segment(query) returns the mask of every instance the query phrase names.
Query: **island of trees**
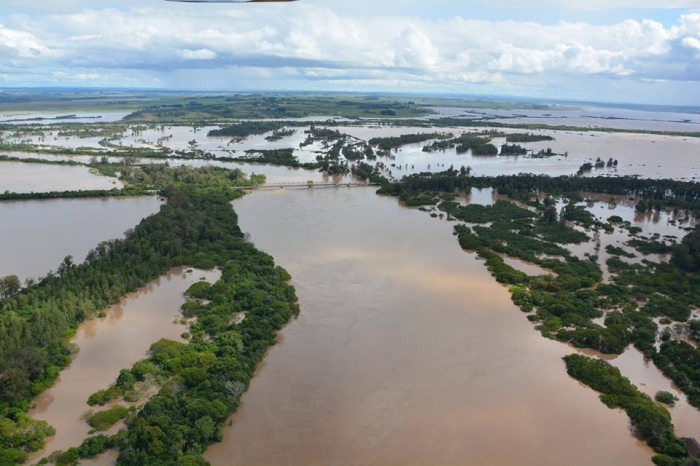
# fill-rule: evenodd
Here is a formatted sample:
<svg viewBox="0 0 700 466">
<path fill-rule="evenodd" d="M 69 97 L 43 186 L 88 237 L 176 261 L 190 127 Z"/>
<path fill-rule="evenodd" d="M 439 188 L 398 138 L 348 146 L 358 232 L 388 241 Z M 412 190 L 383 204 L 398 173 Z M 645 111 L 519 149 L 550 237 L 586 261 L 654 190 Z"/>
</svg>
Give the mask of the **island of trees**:
<svg viewBox="0 0 700 466">
<path fill-rule="evenodd" d="M 163 383 L 158 394 L 148 401 L 142 410 L 132 415 L 119 408 L 92 414 L 87 421 L 98 430 L 126 416 L 128 429 L 112 437 L 101 435 L 89 438 L 81 445 L 53 457 L 58 464 L 73 464 L 111 448 L 120 450 L 120 465 L 168 464 L 207 464 L 200 456 L 209 443 L 221 438 L 222 430 L 230 414 L 234 412 L 268 346 L 275 343 L 276 332 L 299 311 L 294 288 L 287 283 L 291 276 L 243 238 L 229 201 L 242 194 L 235 186 L 251 182 L 237 173 L 210 167 L 201 169 L 142 166 L 123 174 L 137 184 L 155 188 L 168 200 L 159 213 L 145 219 L 122 239 L 99 244 L 79 266 L 68 256 L 53 273 L 21 289 L 15 276 L 2 278 L 0 302 L 0 427 L 0 465 L 20 464 L 29 454 L 42 448 L 44 439 L 55 432 L 44 422 L 30 420 L 26 414 L 33 398 L 54 383 L 63 367 L 69 364 L 75 348 L 68 341 L 80 323 L 176 266 L 189 266 L 204 269 L 222 267 L 221 281 L 190 293 L 201 299 L 188 306 L 188 315 L 194 318 L 189 344 L 162 341 L 154 345 L 151 360 L 121 374 L 113 392 L 127 393 L 140 379 L 156 371 Z M 232 315 L 245 310 L 247 318 L 240 324 L 232 323 Z"/>
</svg>

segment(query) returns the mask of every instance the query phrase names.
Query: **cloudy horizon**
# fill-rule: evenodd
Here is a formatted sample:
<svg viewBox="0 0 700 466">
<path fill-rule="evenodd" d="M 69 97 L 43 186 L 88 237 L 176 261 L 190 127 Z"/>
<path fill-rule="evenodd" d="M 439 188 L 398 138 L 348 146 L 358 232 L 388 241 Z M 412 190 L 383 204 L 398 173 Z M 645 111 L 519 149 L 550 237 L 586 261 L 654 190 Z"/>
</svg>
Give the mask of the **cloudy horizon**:
<svg viewBox="0 0 700 466">
<path fill-rule="evenodd" d="M 457 0 L 394 0 L 345 2 L 313 0 L 276 4 L 181 4 L 155 0 L 67 0 L 45 5 L 37 1 L 8 0 L 0 16 L 0 87 L 100 87 L 205 91 L 335 91 L 502 95 L 549 99 L 700 106 L 700 0 L 563 0 L 533 0 L 525 8 L 502 0 L 480 0 L 468 5 Z"/>
</svg>

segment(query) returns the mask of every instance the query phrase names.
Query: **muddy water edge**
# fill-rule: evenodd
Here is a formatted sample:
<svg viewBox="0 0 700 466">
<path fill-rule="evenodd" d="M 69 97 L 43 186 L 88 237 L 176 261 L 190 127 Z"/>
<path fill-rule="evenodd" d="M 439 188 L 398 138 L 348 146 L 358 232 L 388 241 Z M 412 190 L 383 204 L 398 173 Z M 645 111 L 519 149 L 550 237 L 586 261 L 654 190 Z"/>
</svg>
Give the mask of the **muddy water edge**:
<svg viewBox="0 0 700 466">
<path fill-rule="evenodd" d="M 561 357 L 572 351 L 565 346 L 542 338 L 513 304 L 506 289 L 497 284 L 474 256 L 460 251 L 449 224 L 431 219 L 423 213 L 400 207 L 396 200 L 376 196 L 371 189 L 258 192 L 234 202 L 242 229 L 250 234 L 257 247 L 273 255 L 278 263 L 292 274 L 302 307 L 301 316 L 282 331 L 280 343 L 271 350 L 220 444 L 212 446 L 206 456 L 215 465 L 324 465 L 333 464 L 400 465 L 436 464 L 529 465 L 593 464 L 637 465 L 650 463 L 651 452 L 631 435 L 625 413 L 607 409 L 592 390 L 585 388 L 567 375 Z"/>
<path fill-rule="evenodd" d="M 190 271 L 180 268 L 172 271 L 138 291 L 129 295 L 118 304 L 107 309 L 106 317 L 89 320 L 81 325 L 72 341 L 80 350 L 68 368 L 61 372 L 60 377 L 54 386 L 40 395 L 29 414 L 33 418 L 47 421 L 56 428 L 56 435 L 46 441 L 46 449 L 30 460 L 37 461 L 54 451 L 80 445 L 91 429 L 81 417 L 91 408 L 87 404 L 88 397 L 97 390 L 107 388 L 119 376 L 119 371 L 146 357 L 151 345 L 162 338 L 183 341 L 180 335 L 187 330 L 186 326 L 175 323 L 181 318 L 180 307 L 184 301 L 183 293 L 198 280 L 205 279 L 211 282 L 218 280 L 220 271 Z"/>
</svg>

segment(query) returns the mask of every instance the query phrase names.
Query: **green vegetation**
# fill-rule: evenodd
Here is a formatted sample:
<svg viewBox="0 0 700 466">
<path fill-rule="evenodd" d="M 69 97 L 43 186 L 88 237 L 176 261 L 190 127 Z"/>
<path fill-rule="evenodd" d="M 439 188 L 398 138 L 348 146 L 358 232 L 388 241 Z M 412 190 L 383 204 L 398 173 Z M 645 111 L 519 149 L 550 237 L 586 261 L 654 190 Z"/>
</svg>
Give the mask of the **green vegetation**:
<svg viewBox="0 0 700 466">
<path fill-rule="evenodd" d="M 297 118 L 322 115 L 352 118 L 380 118 L 395 117 L 402 118 L 424 116 L 431 113 L 429 109 L 407 101 L 365 96 L 297 94 L 245 94 L 202 96 L 192 96 L 164 102 L 146 107 L 132 113 L 126 117 L 126 121 L 153 122 L 199 122 L 244 119 L 285 118 Z"/>
<path fill-rule="evenodd" d="M 517 133 L 513 134 L 508 134 L 506 137 L 506 141 L 510 143 L 524 143 L 546 141 L 553 141 L 554 137 L 547 135 L 541 135 L 530 133 Z"/>
<path fill-rule="evenodd" d="M 98 431 L 106 431 L 119 421 L 124 419 L 129 415 L 129 411 L 125 406 L 118 405 L 108 410 L 97 412 L 98 413 L 90 414 L 85 421 L 94 429 Z"/>
<path fill-rule="evenodd" d="M 286 124 L 278 122 L 256 121 L 251 121 L 249 122 L 244 122 L 218 129 L 209 131 L 207 136 L 212 137 L 223 137 L 240 138 L 242 139 L 252 135 L 263 134 L 269 132 L 277 131 L 283 128 Z"/>
<path fill-rule="evenodd" d="M 293 155 L 295 149 L 290 148 L 286 149 L 260 150 L 252 150 L 246 151 L 247 157 L 239 157 L 234 160 L 241 161 L 252 163 L 260 163 L 293 167 L 300 167 L 303 165 L 299 162 L 298 158 Z"/>
<path fill-rule="evenodd" d="M 695 229 L 685 236 L 679 245 L 673 249 L 673 262 L 682 269 L 689 272 L 700 272 L 700 228 L 696 227 Z"/>
<path fill-rule="evenodd" d="M 484 206 L 476 204 L 470 204 L 465 206 L 453 201 L 446 201 L 441 203 L 438 208 L 459 220 L 469 223 L 477 223 L 482 224 L 492 222 L 522 219 L 531 219 L 537 215 L 532 212 L 518 206 L 511 202 L 499 200 L 492 206 Z"/>
<path fill-rule="evenodd" d="M 100 390 L 92 394 L 87 401 L 88 405 L 93 406 L 98 405 L 103 406 L 113 400 L 120 398 L 123 394 L 119 386 L 116 385 L 104 390 Z"/>
<path fill-rule="evenodd" d="M 676 401 L 678 401 L 677 397 L 671 393 L 666 391 L 658 391 L 655 396 L 655 401 L 672 406 L 674 406 Z"/>
<path fill-rule="evenodd" d="M 491 139 L 489 135 L 483 135 L 476 133 L 464 133 L 456 138 L 446 139 L 434 142 L 430 145 L 424 147 L 423 152 L 429 152 L 444 151 L 450 149 L 455 149 L 458 154 L 463 154 L 471 150 L 473 155 L 478 156 L 483 156 L 498 155 L 498 148 L 490 143 Z"/>
<path fill-rule="evenodd" d="M 616 256 L 620 256 L 629 258 L 633 258 L 637 256 L 636 255 L 628 252 L 625 250 L 621 248 L 611 245 L 607 245 L 605 249 L 608 254 Z"/>
<path fill-rule="evenodd" d="M 537 152 L 533 152 L 530 156 L 530 158 L 547 158 L 561 155 L 554 152 L 553 152 L 551 148 L 546 148 L 548 149 L 543 149 Z"/>
<path fill-rule="evenodd" d="M 500 155 L 506 156 L 509 155 L 525 155 L 528 153 L 527 149 L 519 145 L 513 144 L 503 144 L 501 147 L 501 151 Z"/>
<path fill-rule="evenodd" d="M 23 200 L 67 199 L 91 198 L 110 197 L 132 197 L 149 195 L 154 194 L 146 190 L 136 187 L 126 187 L 122 189 L 102 190 L 83 190 L 69 191 L 30 193 L 14 193 L 10 192 L 0 193 L 0 201 Z"/>
<path fill-rule="evenodd" d="M 49 424 L 44 421 L 37 421 L 29 418 L 24 412 L 18 411 L 14 411 L 6 415 L 0 417 L 0 465 L 11 465 L 23 463 L 27 460 L 28 454 L 42 449 L 46 438 L 55 435 L 55 430 Z M 7 369 L 5 377 L 13 377 Z"/>
<path fill-rule="evenodd" d="M 662 343 L 660 351 L 653 355 L 654 362 L 688 397 L 689 403 L 695 407 L 700 408 L 700 350 L 687 342 L 680 340 L 671 340 Z"/>
<path fill-rule="evenodd" d="M 583 383 L 602 394 L 600 398 L 609 408 L 621 408 L 627 412 L 636 435 L 647 443 L 658 455 L 654 459 L 655 464 L 663 464 L 682 465 L 685 460 L 685 446 L 682 441 L 675 436 L 671 417 L 667 410 L 642 393 L 624 377 L 620 373 L 618 369 L 604 361 L 575 354 L 564 357 L 568 374 Z"/>
<path fill-rule="evenodd" d="M 122 372 L 115 384 L 126 396 L 149 377 L 159 381 L 161 389 L 128 424 L 128 435 L 120 449 L 119 465 L 180 464 L 188 458 L 197 458 L 198 464 L 207 464 L 200 456 L 211 442 L 221 440 L 223 429 L 231 413 L 235 412 L 268 346 L 275 344 L 276 332 L 299 311 L 294 290 L 287 282 L 291 277 L 282 269 L 275 266 L 271 258 L 242 240 L 236 247 L 221 251 L 229 261 L 223 268 L 221 280 L 213 284 L 195 284 L 187 293 L 199 297 L 182 307 L 185 316 L 197 318 L 190 328 L 192 339 L 188 344 L 162 340 L 151 346 L 151 357 Z M 232 317 L 241 312 L 246 312 L 246 319 L 240 324 L 232 323 Z"/>
<path fill-rule="evenodd" d="M 643 254 L 667 254 L 671 252 L 672 248 L 664 243 L 659 241 L 651 240 L 635 239 L 627 241 L 627 244 Z"/>
<path fill-rule="evenodd" d="M 77 266 L 69 256 L 61 263 L 56 272 L 21 290 L 5 286 L 0 306 L 0 421 L 5 432 L 26 431 L 27 425 L 25 414 L 32 399 L 54 383 L 62 368 L 69 364 L 74 349 L 68 340 L 80 323 L 174 267 L 185 265 L 206 269 L 221 265 L 248 276 L 247 297 L 258 297 L 255 305 L 240 297 L 239 301 L 255 309 L 262 305 L 261 320 L 247 318 L 245 340 L 249 344 L 250 352 L 245 366 L 251 376 L 266 347 L 274 342 L 274 333 L 296 310 L 295 305 L 286 304 L 282 312 L 278 300 L 264 299 L 275 288 L 294 303 L 293 289 L 284 283 L 289 276 L 273 267 L 272 260 L 244 240 L 229 202 L 242 193 L 232 187 L 245 181 L 238 176 L 230 177 L 229 170 L 180 168 L 174 169 L 163 166 L 143 166 L 124 174 L 163 191 L 168 200 L 159 213 L 145 219 L 123 239 L 102 243 L 89 253 L 85 262 Z M 45 424 L 37 423 L 28 427 L 33 433 L 7 440 L 9 451 L 4 453 L 19 461 L 24 457 L 16 452 L 35 451 L 49 431 Z M 108 389 L 96 403 L 114 396 Z"/>
<path fill-rule="evenodd" d="M 663 179 L 642 179 L 635 177 L 581 177 L 569 176 L 551 177 L 544 175 L 523 174 L 517 175 L 505 175 L 490 177 L 471 177 L 468 173 L 455 170 L 448 170 L 442 173 L 411 175 L 406 177 L 398 184 L 388 189 L 394 190 L 397 194 L 429 191 L 440 192 L 467 191 L 472 188 L 495 188 L 499 193 L 520 199 L 534 198 L 537 193 L 548 193 L 552 195 L 586 192 L 628 196 L 636 195 L 646 199 L 651 199 L 662 208 L 695 211 L 700 212 L 700 183 Z"/>
<path fill-rule="evenodd" d="M 368 141 L 370 145 L 378 146 L 380 150 L 389 151 L 399 148 L 404 145 L 418 143 L 428 141 L 434 139 L 442 140 L 443 139 L 450 139 L 455 137 L 450 133 L 421 133 L 417 134 L 407 134 L 396 137 L 379 137 L 373 138 Z"/>
<path fill-rule="evenodd" d="M 295 130 L 291 129 L 283 129 L 279 130 L 274 130 L 271 135 L 264 138 L 268 141 L 272 142 L 274 141 L 278 141 L 286 137 L 288 137 L 293 136 L 296 132 Z"/>
<path fill-rule="evenodd" d="M 365 143 L 358 143 L 356 144 L 352 144 L 342 147 L 342 154 L 345 159 L 349 161 L 353 161 L 362 160 L 365 158 L 370 159 L 377 159 L 374 151 L 370 145 Z"/>
<path fill-rule="evenodd" d="M 74 166 L 78 166 L 82 165 L 81 163 L 69 160 L 50 160 L 38 158 L 26 158 L 12 157 L 4 155 L 0 155 L 0 162 L 16 162 L 25 163 L 42 164 L 55 165 Z"/>
<path fill-rule="evenodd" d="M 547 130 L 577 132 L 581 133 L 586 132 L 625 133 L 636 134 L 650 134 L 672 136 L 691 137 L 695 138 L 700 136 L 700 132 L 657 131 L 600 127 L 557 125 L 540 124 L 532 123 L 506 123 L 489 120 L 479 120 L 464 118 L 458 118 L 447 117 L 430 120 L 425 126 L 450 127 L 481 128 L 485 127 L 496 128 L 509 128 L 529 130 Z M 416 122 L 407 122 L 403 125 L 417 126 L 421 126 Z M 399 125 L 403 122 L 393 122 L 394 125 Z"/>
<path fill-rule="evenodd" d="M 606 264 L 611 275 L 609 283 L 602 283 L 602 271 L 595 256 L 579 259 L 559 244 L 586 242 L 596 229 L 612 230 L 613 226 L 598 221 L 585 207 L 576 205 L 582 198 L 581 191 L 626 195 L 640 195 L 668 208 L 681 206 L 696 214 L 700 211 L 697 199 L 699 184 L 666 180 L 653 180 L 562 177 L 557 178 L 529 175 L 474 178 L 463 172 L 450 169 L 444 173 L 412 175 L 395 184 L 385 184 L 378 192 L 427 205 L 439 195 L 445 200 L 436 206 L 449 217 L 472 225 L 456 225 L 455 232 L 461 248 L 475 252 L 485 260 L 487 268 L 498 282 L 509 285 L 513 302 L 520 307 L 543 335 L 578 347 L 595 349 L 603 353 L 620 354 L 631 344 L 638 348 L 686 393 L 691 404 L 700 408 L 700 350 L 667 331 L 661 335 L 663 342 L 657 351 L 658 327 L 653 319 L 658 317 L 683 324 L 691 336 L 700 335 L 700 321 L 687 322 L 693 309 L 700 307 L 700 277 L 697 273 L 700 253 L 700 229 L 693 230 L 677 245 L 654 240 L 633 240 L 632 245 L 640 249 L 672 252 L 670 263 L 644 262 L 630 265 L 617 257 L 631 255 L 621 248 L 610 246 L 606 248 L 611 255 Z M 453 201 L 454 193 L 489 187 L 527 203 L 536 210 L 530 211 L 511 202 L 499 201 L 494 206 L 462 205 Z M 534 263 L 556 275 L 529 276 L 505 264 L 503 255 Z M 568 202 L 559 215 L 552 197 L 540 200 L 542 193 L 558 194 L 567 193 Z M 611 216 L 610 221 L 624 226 L 620 217 Z M 605 313 L 604 325 L 593 323 Z"/>
</svg>

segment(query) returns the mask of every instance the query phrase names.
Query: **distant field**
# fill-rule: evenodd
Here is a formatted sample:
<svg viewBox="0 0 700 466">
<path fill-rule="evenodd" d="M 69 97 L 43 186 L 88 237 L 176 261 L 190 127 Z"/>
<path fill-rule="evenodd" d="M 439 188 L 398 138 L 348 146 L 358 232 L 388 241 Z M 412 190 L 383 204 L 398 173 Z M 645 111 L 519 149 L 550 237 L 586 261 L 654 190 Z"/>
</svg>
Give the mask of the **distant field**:
<svg viewBox="0 0 700 466">
<path fill-rule="evenodd" d="M 237 119 L 283 118 L 297 118 L 317 116 L 356 118 L 405 118 L 425 116 L 433 112 L 430 109 L 407 100 L 367 96 L 327 95 L 246 94 L 236 94 L 224 96 L 185 97 L 158 102 L 128 116 L 126 120 L 151 122 L 164 121 L 170 122 Z"/>
<path fill-rule="evenodd" d="M 30 112 L 53 112 L 69 114 L 73 112 L 98 112 L 131 111 L 128 120 L 153 122 L 162 121 L 174 122 L 258 118 L 297 118 L 311 116 L 321 116 L 355 118 L 405 118 L 425 116 L 433 112 L 428 107 L 416 104 L 407 98 L 392 98 L 372 96 L 336 94 L 234 93 L 167 93 L 161 92 L 71 91 L 7 90 L 0 92 L 0 114 L 17 116 Z"/>
</svg>

